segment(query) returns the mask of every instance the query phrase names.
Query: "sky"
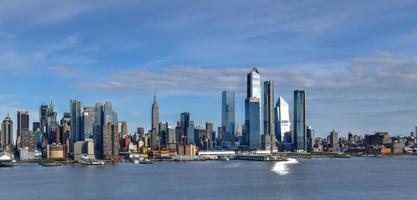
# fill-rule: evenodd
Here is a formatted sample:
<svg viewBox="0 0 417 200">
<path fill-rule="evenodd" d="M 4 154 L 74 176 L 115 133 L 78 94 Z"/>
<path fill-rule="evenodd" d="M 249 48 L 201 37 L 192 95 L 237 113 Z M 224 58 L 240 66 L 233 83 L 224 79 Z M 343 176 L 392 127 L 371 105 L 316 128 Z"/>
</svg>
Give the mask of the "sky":
<svg viewBox="0 0 417 200">
<path fill-rule="evenodd" d="M 113 101 L 113 107 L 119 114 L 119 120 L 126 120 L 132 133 L 138 126 L 149 128 L 153 95 L 156 90 L 160 112 L 160 119 L 174 125 L 182 112 L 189 112 L 196 125 L 204 125 L 207 120 L 219 127 L 221 120 L 221 90 L 236 91 L 236 112 L 237 124 L 244 124 L 245 75 L 254 67 L 258 67 L 263 80 L 275 80 L 275 101 L 281 96 L 292 105 L 294 90 L 303 89 L 307 91 L 308 125 L 313 127 L 317 136 L 326 136 L 333 128 L 342 136 L 348 133 L 367 134 L 377 131 L 388 131 L 394 135 L 408 135 L 417 124 L 417 2 L 405 0 L 326 1 L 322 0 L 305 1 L 257 0 L 207 0 L 144 1 L 136 0 L 112 1 L 108 0 L 90 1 L 21 0 L 15 1 L 0 0 L 0 119 L 4 118 L 8 112 L 15 122 L 17 110 L 28 110 L 32 121 L 38 121 L 39 104 L 53 102 L 60 116 L 69 110 L 69 100 L 74 99 L 80 100 L 84 106 L 92 106 L 96 102 Z"/>
</svg>

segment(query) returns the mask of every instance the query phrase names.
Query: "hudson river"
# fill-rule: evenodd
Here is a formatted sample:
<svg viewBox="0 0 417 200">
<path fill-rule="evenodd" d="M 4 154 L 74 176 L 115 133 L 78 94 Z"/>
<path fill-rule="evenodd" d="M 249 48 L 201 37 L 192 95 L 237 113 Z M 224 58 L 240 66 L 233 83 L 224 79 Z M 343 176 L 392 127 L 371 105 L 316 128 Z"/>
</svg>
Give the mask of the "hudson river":
<svg viewBox="0 0 417 200">
<path fill-rule="evenodd" d="M 381 157 L 379 158 L 321 159 L 300 159 L 282 163 L 276 163 L 249 161 L 227 161 L 173 162 L 155 163 L 151 165 L 138 165 L 127 163 L 122 163 L 110 166 L 82 166 L 75 164 L 58 167 L 43 167 L 36 164 L 17 164 L 12 168 L 0 168 L 0 199 L 34 199 L 38 200 L 59 199 L 69 200 L 76 199 L 222 199 L 265 199 L 269 200 L 278 199 L 376 199 L 417 199 L 417 157 Z"/>
</svg>

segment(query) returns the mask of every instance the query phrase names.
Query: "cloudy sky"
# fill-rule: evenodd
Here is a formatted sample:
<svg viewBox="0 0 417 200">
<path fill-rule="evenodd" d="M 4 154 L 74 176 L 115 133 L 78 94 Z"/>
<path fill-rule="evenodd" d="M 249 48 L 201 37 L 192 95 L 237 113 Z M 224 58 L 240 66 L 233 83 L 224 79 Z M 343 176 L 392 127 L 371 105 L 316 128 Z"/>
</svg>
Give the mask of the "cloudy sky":
<svg viewBox="0 0 417 200">
<path fill-rule="evenodd" d="M 91 1 L 18 0 L 14 1 L 0 1 L 0 118 L 5 117 L 9 111 L 15 122 L 16 109 L 30 110 L 32 122 L 38 120 L 38 108 L 41 103 L 53 101 L 60 113 L 68 111 L 70 99 L 79 99 L 86 107 L 98 101 L 110 100 L 119 114 L 119 119 L 128 121 L 130 130 L 140 126 L 149 128 L 153 90 L 157 90 L 161 119 L 172 124 L 178 120 L 180 112 L 188 111 L 197 125 L 209 120 L 219 126 L 221 114 L 221 91 L 227 89 L 237 92 L 236 104 L 238 124 L 243 124 L 245 75 L 254 66 L 259 67 L 263 80 L 275 80 L 276 98 L 283 96 L 291 105 L 293 89 L 304 89 L 308 90 L 308 124 L 315 128 L 317 136 L 325 136 L 334 128 L 343 136 L 350 132 L 364 134 L 379 130 L 389 131 L 396 135 L 409 133 L 417 123 L 417 2 L 404 0 L 346 1 L 309 1 L 245 0 L 141 1 L 137 0 L 111 1 L 107 0 Z"/>
</svg>

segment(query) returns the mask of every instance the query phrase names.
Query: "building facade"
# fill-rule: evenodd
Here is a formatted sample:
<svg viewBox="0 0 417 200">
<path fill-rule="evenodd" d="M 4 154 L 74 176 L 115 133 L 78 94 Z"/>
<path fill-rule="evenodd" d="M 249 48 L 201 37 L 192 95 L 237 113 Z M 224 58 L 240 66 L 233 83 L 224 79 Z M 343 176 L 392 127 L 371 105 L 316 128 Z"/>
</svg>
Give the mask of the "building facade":
<svg viewBox="0 0 417 200">
<path fill-rule="evenodd" d="M 293 139 L 295 150 L 300 151 L 307 151 L 307 137 L 306 112 L 306 91 L 302 90 L 298 90 L 294 91 L 294 118 L 293 123 L 294 121 L 294 125 L 293 131 L 294 129 Z"/>
<path fill-rule="evenodd" d="M 245 102 L 245 131 L 243 137 L 243 145 L 250 149 L 257 149 L 261 148 L 260 131 L 260 122 L 261 118 L 260 114 L 261 106 L 261 77 L 258 69 L 254 68 L 247 74 L 247 96 Z"/>
</svg>

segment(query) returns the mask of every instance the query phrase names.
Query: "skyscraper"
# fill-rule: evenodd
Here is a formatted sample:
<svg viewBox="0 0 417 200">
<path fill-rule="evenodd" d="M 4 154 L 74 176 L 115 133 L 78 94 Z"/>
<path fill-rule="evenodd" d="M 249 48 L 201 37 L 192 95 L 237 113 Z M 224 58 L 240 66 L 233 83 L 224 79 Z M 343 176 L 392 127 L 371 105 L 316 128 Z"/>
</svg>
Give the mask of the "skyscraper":
<svg viewBox="0 0 417 200">
<path fill-rule="evenodd" d="M 280 96 L 276 104 L 275 111 L 275 132 L 276 138 L 279 142 L 281 144 L 281 148 L 284 150 L 290 151 L 291 149 L 292 138 L 291 135 L 291 126 L 290 117 L 289 106 L 287 102 L 281 97 Z"/>
<path fill-rule="evenodd" d="M 39 111 L 39 115 L 40 129 L 42 133 L 46 133 L 47 119 L 47 113 L 48 105 L 44 105 L 46 104 L 42 105 L 41 104 Z"/>
<path fill-rule="evenodd" d="M 17 137 L 19 137 L 22 131 L 25 129 L 29 130 L 29 112 L 27 111 L 17 111 Z"/>
<path fill-rule="evenodd" d="M 260 121 L 261 87 L 261 80 L 259 72 L 255 67 L 247 75 L 247 97 L 245 101 L 245 128 L 243 144 L 247 146 L 250 149 L 257 149 L 261 147 L 260 138 Z"/>
<path fill-rule="evenodd" d="M 82 118 L 81 114 L 81 102 L 76 100 L 71 100 L 70 103 L 71 123 L 70 121 L 71 129 L 71 138 L 72 142 L 74 142 L 82 140 L 81 135 L 81 129 L 82 127 L 81 122 Z"/>
<path fill-rule="evenodd" d="M 263 148 L 266 150 L 272 150 L 275 146 L 275 131 L 274 124 L 275 120 L 274 105 L 274 82 L 272 81 L 264 81 L 264 94 L 263 115 L 264 124 Z"/>
<path fill-rule="evenodd" d="M 154 98 L 152 106 L 151 121 L 152 124 L 151 125 L 152 130 L 157 130 L 158 132 L 159 116 L 159 107 L 158 107 L 156 95 L 154 95 Z"/>
<path fill-rule="evenodd" d="M 180 128 L 181 126 L 180 139 L 181 143 L 190 144 L 194 144 L 194 125 L 193 121 L 190 120 L 190 114 L 187 112 L 183 112 L 185 113 L 181 113 Z"/>
<path fill-rule="evenodd" d="M 82 125 L 82 133 L 80 139 L 83 140 L 88 139 L 93 137 L 94 131 L 94 125 L 96 117 L 95 107 L 85 107 L 82 114 L 82 121 L 81 119 Z"/>
<path fill-rule="evenodd" d="M 9 116 L 9 113 L 6 118 L 3 121 L 1 125 L 0 145 L 0 147 L 5 151 L 11 152 L 13 149 L 13 122 Z"/>
<path fill-rule="evenodd" d="M 102 104 L 100 103 L 96 103 L 95 108 L 95 113 L 94 132 L 93 136 L 95 143 L 94 141 L 95 149 L 95 154 L 97 158 L 102 159 L 103 159 L 104 155 L 103 154 L 103 137 L 104 117 L 104 109 Z"/>
<path fill-rule="evenodd" d="M 295 91 L 294 92 L 294 126 L 294 137 L 293 135 L 294 141 L 294 146 L 297 151 L 307 151 L 307 136 L 306 134 L 307 130 L 306 119 L 307 121 L 306 114 L 306 91 L 302 90 L 297 90 Z"/>
<path fill-rule="evenodd" d="M 128 125 L 126 121 L 124 121 L 120 122 L 121 137 L 124 138 L 127 136 L 128 136 Z"/>
<path fill-rule="evenodd" d="M 307 129 L 307 152 L 312 152 L 313 150 L 313 145 L 314 133 L 314 129 L 310 126 L 308 126 Z"/>
<path fill-rule="evenodd" d="M 338 142 L 339 138 L 338 139 L 338 134 L 335 130 L 331 130 L 333 131 L 330 134 L 330 145 L 331 149 L 333 152 L 337 152 L 339 150 L 339 146 Z"/>
<path fill-rule="evenodd" d="M 104 159 L 109 160 L 118 160 L 119 156 L 120 146 L 120 136 L 118 132 L 118 128 L 117 124 L 113 126 L 112 122 L 109 122 L 104 125 L 103 132 L 103 151 Z"/>
<path fill-rule="evenodd" d="M 235 93 L 231 91 L 223 91 L 222 94 L 222 125 L 225 129 L 225 134 L 228 136 L 234 136 L 235 134 Z"/>
<path fill-rule="evenodd" d="M 54 111 L 54 106 L 52 102 L 51 102 L 49 106 L 47 107 L 46 112 L 46 135 L 48 139 L 48 142 L 51 144 L 56 141 L 56 131 L 58 126 L 57 119 L 57 112 Z"/>
</svg>

